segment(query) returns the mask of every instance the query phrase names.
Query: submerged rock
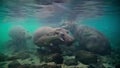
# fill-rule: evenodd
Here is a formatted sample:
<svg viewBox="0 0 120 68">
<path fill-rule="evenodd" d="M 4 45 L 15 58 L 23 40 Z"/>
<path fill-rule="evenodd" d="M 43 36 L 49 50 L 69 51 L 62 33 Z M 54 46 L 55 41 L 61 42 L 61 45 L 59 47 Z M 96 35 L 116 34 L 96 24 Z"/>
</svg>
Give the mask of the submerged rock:
<svg viewBox="0 0 120 68">
<path fill-rule="evenodd" d="M 120 63 L 118 64 L 117 65 L 116 63 L 115 68 L 120 68 Z"/>
<path fill-rule="evenodd" d="M 78 65 L 78 61 L 74 58 L 76 57 L 67 57 L 65 58 L 64 59 L 64 64 L 68 66 L 77 65 Z"/>
<path fill-rule="evenodd" d="M 61 68 L 61 65 L 51 64 L 45 64 L 40 67 L 42 68 Z"/>
<path fill-rule="evenodd" d="M 76 53 L 76 59 L 80 61 L 81 63 L 89 65 L 88 64 L 98 63 L 97 62 L 97 58 L 98 60 L 97 55 L 94 54 L 90 52 L 82 50 L 80 50 L 80 51 Z"/>
<path fill-rule="evenodd" d="M 89 68 L 106 68 L 104 65 L 100 64 L 92 64 L 87 67 Z"/>
<path fill-rule="evenodd" d="M 8 57 L 9 56 L 2 54 L 4 53 L 0 53 L 0 62 L 6 61 Z"/>
<path fill-rule="evenodd" d="M 56 63 L 57 64 L 62 64 L 63 62 L 63 56 L 61 54 L 57 53 L 53 54 L 51 56 L 52 61 Z"/>
<path fill-rule="evenodd" d="M 21 65 L 17 65 L 12 67 L 15 68 L 61 68 L 61 65 L 51 64 L 44 64 L 38 65 L 28 64 L 25 64 Z"/>
<path fill-rule="evenodd" d="M 0 62 L 0 68 L 5 68 L 5 67 L 7 63 L 5 62 Z"/>
<path fill-rule="evenodd" d="M 8 68 L 18 68 L 21 64 L 17 61 L 12 61 L 12 62 L 8 64 Z"/>
<path fill-rule="evenodd" d="M 2 53 L 0 53 L 0 62 L 9 61 L 19 59 L 17 57 L 11 56 L 6 55 Z"/>
<path fill-rule="evenodd" d="M 74 56 L 74 54 L 75 54 L 77 50 L 75 49 L 77 49 L 75 45 L 73 43 L 71 46 L 67 46 L 63 45 L 60 46 L 62 53 L 64 56 Z"/>
<path fill-rule="evenodd" d="M 19 52 L 15 54 L 11 57 L 21 59 L 23 60 L 26 59 L 30 57 L 30 54 L 25 52 Z"/>
</svg>

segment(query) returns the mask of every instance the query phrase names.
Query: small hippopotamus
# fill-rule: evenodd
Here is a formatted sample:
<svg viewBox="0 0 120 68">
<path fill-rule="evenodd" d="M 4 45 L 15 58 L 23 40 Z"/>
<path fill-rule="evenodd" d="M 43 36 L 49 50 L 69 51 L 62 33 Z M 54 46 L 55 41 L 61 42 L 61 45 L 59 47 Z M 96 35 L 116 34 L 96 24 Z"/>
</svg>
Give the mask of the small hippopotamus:
<svg viewBox="0 0 120 68">
<path fill-rule="evenodd" d="M 61 28 L 45 27 L 41 27 L 43 28 L 39 28 L 35 33 L 33 37 L 33 40 L 35 44 L 39 47 L 41 47 L 41 44 L 43 46 L 56 45 L 63 44 L 70 45 L 74 40 L 74 38 L 69 34 L 68 30 Z"/>
<path fill-rule="evenodd" d="M 8 34 L 11 39 L 7 41 L 9 42 L 7 42 L 8 48 L 12 48 L 10 49 L 14 51 L 12 52 L 16 52 L 26 50 L 28 49 L 27 45 L 27 41 L 31 41 L 30 40 L 32 37 L 28 31 L 22 26 L 18 25 L 19 26 L 15 26 L 10 29 L 9 34 Z"/>
</svg>

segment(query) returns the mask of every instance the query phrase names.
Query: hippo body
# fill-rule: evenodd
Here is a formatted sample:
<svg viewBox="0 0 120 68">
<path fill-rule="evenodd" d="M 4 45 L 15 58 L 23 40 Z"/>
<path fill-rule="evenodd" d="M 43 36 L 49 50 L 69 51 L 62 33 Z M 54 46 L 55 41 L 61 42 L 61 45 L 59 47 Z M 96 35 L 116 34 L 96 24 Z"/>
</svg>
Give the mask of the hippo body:
<svg viewBox="0 0 120 68">
<path fill-rule="evenodd" d="M 50 27 L 43 27 L 45 28 L 41 28 L 36 31 L 33 38 L 34 43 L 36 41 L 41 37 L 45 35 L 54 31 L 55 30 Z"/>
<path fill-rule="evenodd" d="M 34 42 L 38 47 L 42 45 L 42 46 L 47 45 L 52 45 L 55 44 L 53 45 L 64 44 L 71 43 L 73 41 L 73 37 L 69 35 L 66 29 L 60 28 L 46 27 L 41 27 L 43 28 L 39 28 L 35 33 L 33 39 Z"/>
<path fill-rule="evenodd" d="M 33 37 L 28 33 L 30 32 L 26 31 L 26 29 L 24 27 L 20 26 L 14 26 L 14 27 L 10 29 L 9 33 L 9 37 L 12 39 L 8 40 L 7 44 L 9 49 L 10 48 L 14 51 L 12 52 L 24 51 L 22 50 L 27 50 L 27 41 L 31 39 Z"/>
<path fill-rule="evenodd" d="M 65 45 L 71 45 L 74 39 L 71 35 L 70 36 L 66 29 L 60 28 L 46 27 L 42 27 L 38 29 L 33 36 L 33 41 L 36 46 L 38 46 L 37 52 L 39 57 L 40 57 L 41 61 L 46 61 L 48 55 L 55 54 L 56 54 L 56 53 L 61 55 L 62 53 L 62 49 L 61 51 L 60 45 L 64 44 Z M 52 62 L 59 63 L 59 60 L 57 59 L 61 59 L 60 62 L 61 64 L 62 60 L 62 57 L 60 57 L 56 56 L 56 57 L 51 58 L 55 60 L 51 60 L 54 61 Z"/>
<path fill-rule="evenodd" d="M 78 50 L 81 49 L 81 50 L 85 50 L 93 52 L 97 54 L 106 55 L 106 54 L 110 54 L 111 50 L 110 44 L 107 38 L 100 32 L 95 29 L 91 28 L 87 26 L 82 25 L 78 26 L 77 24 L 73 23 L 66 23 L 65 25 L 64 23 L 64 28 L 69 30 L 72 34 L 75 39 L 76 39 L 79 44 L 78 46 L 79 46 Z"/>
</svg>

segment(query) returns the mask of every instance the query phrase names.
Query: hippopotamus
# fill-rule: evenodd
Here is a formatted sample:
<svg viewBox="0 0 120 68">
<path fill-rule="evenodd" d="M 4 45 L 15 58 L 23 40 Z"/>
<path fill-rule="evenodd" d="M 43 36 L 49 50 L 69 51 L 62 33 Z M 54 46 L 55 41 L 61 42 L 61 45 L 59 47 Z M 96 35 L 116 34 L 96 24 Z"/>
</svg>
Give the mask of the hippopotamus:
<svg viewBox="0 0 120 68">
<path fill-rule="evenodd" d="M 66 24 L 65 22 L 62 26 L 62 28 L 69 30 L 72 34 L 74 38 L 75 38 L 78 43 L 79 49 L 77 50 L 85 50 L 96 53 L 97 54 L 103 55 L 110 54 L 111 50 L 111 48 L 109 40 L 99 31 L 93 28 L 83 25 L 79 25 L 75 23 L 71 23 L 67 22 Z"/>
<path fill-rule="evenodd" d="M 33 37 L 33 42 L 39 47 L 43 46 L 47 46 L 52 45 L 50 46 L 54 45 L 58 45 L 61 44 L 70 45 L 74 40 L 74 38 L 70 35 L 68 30 L 61 28 L 46 27 L 45 27 L 42 27 L 37 30 L 36 31 Z"/>
<path fill-rule="evenodd" d="M 11 39 L 7 41 L 9 42 L 7 44 L 9 49 L 10 46 L 10 49 L 11 47 L 14 52 L 26 50 L 28 49 L 27 46 L 27 41 L 29 41 L 32 37 L 26 29 L 22 26 L 18 25 L 19 26 L 15 26 L 10 29 L 9 34 L 8 34 Z"/>
</svg>

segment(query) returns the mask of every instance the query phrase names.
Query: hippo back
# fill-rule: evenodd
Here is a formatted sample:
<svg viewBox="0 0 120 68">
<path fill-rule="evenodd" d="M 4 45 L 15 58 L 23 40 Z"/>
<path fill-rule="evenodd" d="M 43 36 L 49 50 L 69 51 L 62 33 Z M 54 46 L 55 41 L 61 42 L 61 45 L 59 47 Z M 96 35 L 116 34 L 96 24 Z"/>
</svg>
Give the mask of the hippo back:
<svg viewBox="0 0 120 68">
<path fill-rule="evenodd" d="M 55 30 L 51 27 L 42 27 L 37 30 L 36 31 L 33 37 L 33 38 L 34 43 L 36 41 L 41 37 L 54 31 Z"/>
</svg>

